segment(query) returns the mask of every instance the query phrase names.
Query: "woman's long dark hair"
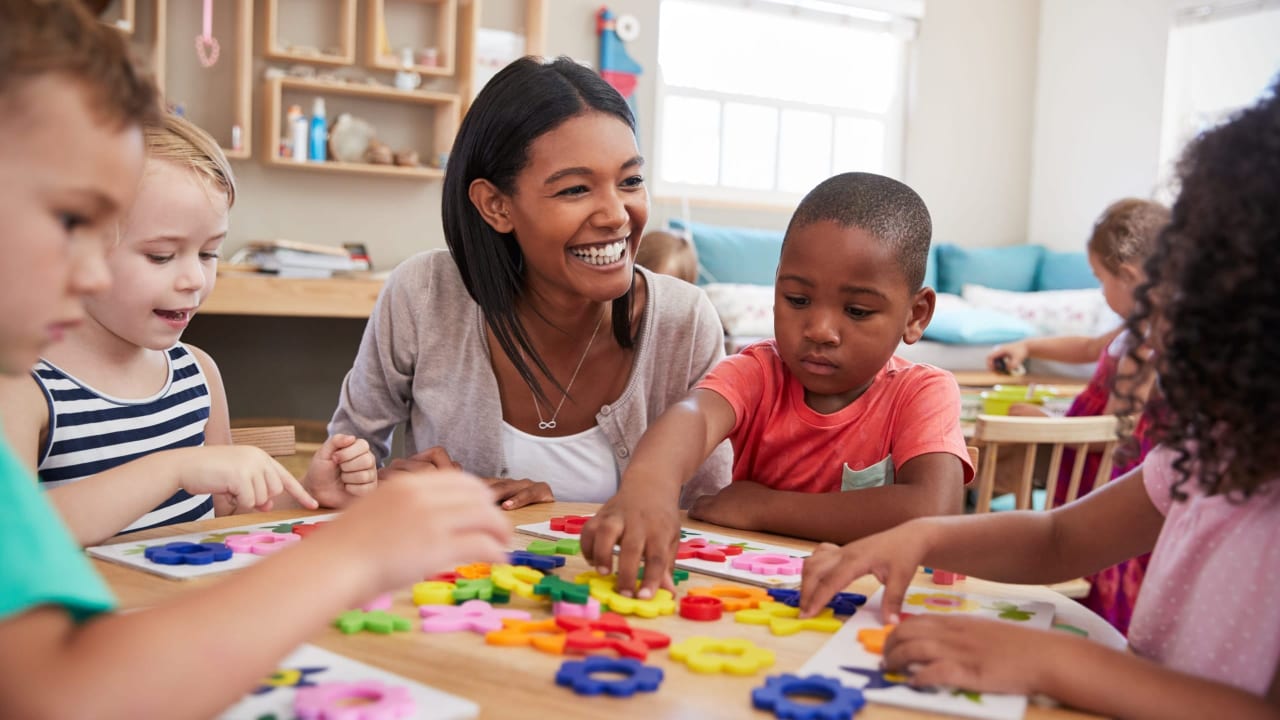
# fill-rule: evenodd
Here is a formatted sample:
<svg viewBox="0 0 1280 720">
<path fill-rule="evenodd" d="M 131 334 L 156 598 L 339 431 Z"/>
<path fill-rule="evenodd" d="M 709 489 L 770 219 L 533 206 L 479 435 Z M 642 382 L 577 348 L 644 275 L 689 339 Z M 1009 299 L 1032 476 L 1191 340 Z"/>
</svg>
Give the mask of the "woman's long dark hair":
<svg viewBox="0 0 1280 720">
<path fill-rule="evenodd" d="M 551 404 L 526 359 L 564 392 L 534 348 L 516 313 L 516 301 L 523 292 L 523 254 L 513 234 L 496 232 L 483 218 L 468 196 L 472 181 L 485 178 L 505 194 L 514 194 L 517 175 L 527 166 L 531 143 L 567 120 L 592 110 L 614 115 L 635 131 L 635 120 L 628 105 L 618 92 L 593 71 L 562 55 L 548 64 L 535 56 L 518 59 L 496 74 L 484 87 L 463 119 L 448 161 L 442 193 L 443 227 L 446 241 L 470 296 L 479 305 L 498 342 L 523 379 L 545 403 Z M 634 290 L 613 301 L 612 329 L 615 340 L 624 348 L 632 347 L 630 311 Z"/>
<path fill-rule="evenodd" d="M 1156 371 L 1162 397 L 1161 412 L 1156 414 L 1150 437 L 1178 452 L 1173 497 L 1184 500 L 1183 485 L 1194 478 L 1205 495 L 1223 495 L 1236 500 L 1247 499 L 1280 473 L 1280 281 L 1280 78 L 1265 99 L 1191 142 L 1179 163 L 1180 191 L 1171 218 L 1144 267 L 1149 280 L 1136 290 L 1136 309 L 1127 322 L 1132 338 L 1141 338 L 1141 327 L 1152 327 L 1155 352 L 1142 369 Z"/>
</svg>

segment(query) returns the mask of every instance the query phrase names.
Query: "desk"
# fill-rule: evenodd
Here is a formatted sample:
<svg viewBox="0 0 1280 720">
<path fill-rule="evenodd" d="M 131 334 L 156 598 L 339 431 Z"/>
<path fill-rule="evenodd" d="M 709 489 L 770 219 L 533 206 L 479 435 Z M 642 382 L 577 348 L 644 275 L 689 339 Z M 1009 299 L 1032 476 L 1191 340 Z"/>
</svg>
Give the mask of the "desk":
<svg viewBox="0 0 1280 720">
<path fill-rule="evenodd" d="M 379 276 L 347 276 L 324 279 L 282 278 L 263 274 L 231 272 L 219 274 L 214 290 L 199 310 L 201 314 L 270 316 L 281 317 L 316 317 L 368 319 L 385 281 Z"/>
<path fill-rule="evenodd" d="M 389 636 L 362 634 L 347 636 L 331 627 L 317 629 L 311 643 L 478 702 L 484 718 L 515 717 L 598 720 L 602 718 L 772 718 L 772 714 L 751 710 L 750 689 L 763 684 L 765 675 L 795 671 L 831 637 L 827 633 L 805 632 L 777 638 L 761 628 L 739 625 L 729 619 L 714 623 L 700 623 L 669 616 L 636 623 L 671 635 L 673 642 L 695 635 L 749 638 L 777 652 L 775 666 L 755 676 L 700 675 L 669 659 L 665 650 L 651 653 L 648 663 L 661 666 L 667 676 L 657 693 L 642 693 L 630 699 L 580 697 L 554 684 L 553 677 L 563 659 L 526 648 L 499 648 L 487 645 L 479 635 L 470 633 L 427 635 L 417 631 Z M 215 577 L 186 581 L 173 581 L 95 559 L 96 566 L 115 592 L 124 608 L 143 607 L 219 580 Z M 309 513 L 297 510 L 228 517 L 131 534 L 128 541 L 299 517 Z M 510 512 L 513 526 L 544 521 L 556 515 L 592 513 L 598 505 L 553 502 Z M 970 579 L 962 587 L 974 591 L 1043 599 L 1054 595 L 1043 588 L 998 585 Z M 861 720 L 908 720 L 941 716 L 870 704 L 857 717 Z M 1093 716 L 1032 705 L 1025 716 L 1030 720 L 1061 720 Z M 806 549 L 812 544 L 785 538 L 735 530 L 731 532 L 747 539 Z M 406 617 L 417 617 L 407 589 L 396 592 L 393 612 Z M 865 577 L 850 585 L 850 590 L 871 594 L 878 587 L 873 578 Z M 561 575 L 568 576 L 588 569 L 581 556 L 570 558 Z M 696 575 L 679 587 L 720 584 L 727 581 Z M 524 548 L 533 537 L 517 534 L 512 547 Z M 703 523 L 685 521 L 686 527 L 724 530 Z M 529 601 L 514 597 L 512 607 L 525 608 Z M 916 585 L 930 585 L 929 576 L 919 575 Z M 1058 596 L 1064 607 L 1072 602 Z"/>
</svg>

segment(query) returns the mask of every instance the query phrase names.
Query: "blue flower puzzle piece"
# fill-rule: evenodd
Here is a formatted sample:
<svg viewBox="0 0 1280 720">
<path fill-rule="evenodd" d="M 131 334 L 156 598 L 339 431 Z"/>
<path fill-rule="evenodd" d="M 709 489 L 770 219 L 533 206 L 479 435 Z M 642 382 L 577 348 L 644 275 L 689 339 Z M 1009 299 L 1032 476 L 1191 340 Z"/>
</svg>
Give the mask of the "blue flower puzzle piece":
<svg viewBox="0 0 1280 720">
<path fill-rule="evenodd" d="M 831 608 L 836 615 L 855 615 L 857 608 L 867 603 L 867 597 L 863 594 L 847 592 L 839 592 L 828 602 L 827 607 Z M 793 607 L 799 607 L 800 591 L 795 589 L 775 588 L 770 588 L 766 591 L 777 602 Z"/>
<path fill-rule="evenodd" d="M 222 543 L 206 543 L 173 542 L 160 546 L 147 547 L 143 554 L 146 559 L 158 564 L 171 565 L 187 564 L 192 565 L 204 565 L 229 560 L 233 554 L 230 548 Z"/>
<path fill-rule="evenodd" d="M 633 658 L 613 658 L 602 656 L 589 656 L 584 661 L 564 661 L 556 675 L 556 684 L 570 688 L 579 695 L 598 695 L 602 693 L 619 697 L 630 697 L 638 691 L 652 692 L 658 688 L 663 679 L 663 671 L 657 667 L 647 666 Z M 617 679 L 603 680 L 590 677 L 594 673 L 619 674 L 625 676 Z"/>
<path fill-rule="evenodd" d="M 549 571 L 564 565 L 566 561 L 566 557 L 559 555 L 548 556 L 522 551 L 511 551 L 509 555 L 510 564 L 528 566 L 541 571 Z"/>
<path fill-rule="evenodd" d="M 834 678 L 818 675 L 811 675 L 803 678 L 789 674 L 768 677 L 765 686 L 756 688 L 752 691 L 752 701 L 755 708 L 770 711 L 783 720 L 848 720 L 866 703 L 861 691 L 844 686 Z M 825 700 L 819 704 L 809 702 L 801 703 L 790 699 L 788 695 L 799 695 L 810 699 L 821 698 Z"/>
</svg>

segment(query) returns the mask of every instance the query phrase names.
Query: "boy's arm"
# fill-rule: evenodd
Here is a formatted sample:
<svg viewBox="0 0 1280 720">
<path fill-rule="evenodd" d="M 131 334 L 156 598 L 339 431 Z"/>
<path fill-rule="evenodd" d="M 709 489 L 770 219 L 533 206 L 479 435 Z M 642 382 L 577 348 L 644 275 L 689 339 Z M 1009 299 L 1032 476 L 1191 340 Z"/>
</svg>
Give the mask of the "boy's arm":
<svg viewBox="0 0 1280 720">
<path fill-rule="evenodd" d="M 842 544 L 885 530 L 917 517 L 956 514 L 963 511 L 963 466 L 959 458 L 949 453 L 936 452 L 914 457 L 899 468 L 892 485 L 843 492 L 811 493 L 775 490 L 755 482 L 736 482 L 717 495 L 703 497 L 689 512 L 692 517 L 725 526 Z"/>
<path fill-rule="evenodd" d="M 36 474 L 41 448 L 48 426 L 48 406 L 43 393 L 37 383 L 30 375 L 14 376 L 0 376 L 0 420 L 6 438 L 16 457 L 31 471 L 33 478 Z"/>
<path fill-rule="evenodd" d="M 189 344 L 185 347 L 193 354 L 200 366 L 205 378 L 210 400 L 210 414 L 204 430 L 205 442 L 207 446 L 232 444 L 229 422 L 229 410 L 224 388 L 218 367 L 211 357 L 203 350 Z M 214 494 L 212 498 L 216 517 L 232 514 L 236 509 L 225 494 Z"/>
</svg>

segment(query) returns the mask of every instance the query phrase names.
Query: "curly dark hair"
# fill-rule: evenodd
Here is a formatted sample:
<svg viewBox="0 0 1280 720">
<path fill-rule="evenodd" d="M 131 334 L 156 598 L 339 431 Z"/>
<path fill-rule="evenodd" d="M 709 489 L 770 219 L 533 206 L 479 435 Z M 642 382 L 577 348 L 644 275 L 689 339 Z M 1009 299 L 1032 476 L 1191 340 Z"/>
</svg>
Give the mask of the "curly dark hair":
<svg viewBox="0 0 1280 720">
<path fill-rule="evenodd" d="M 1178 452 L 1173 498 L 1184 500 L 1183 484 L 1195 478 L 1205 495 L 1221 495 L 1242 502 L 1267 486 L 1280 467 L 1280 373 L 1275 370 L 1280 353 L 1280 84 L 1279 75 L 1261 101 L 1192 141 L 1179 162 L 1180 193 L 1172 209 L 1172 217 L 1144 267 L 1149 280 L 1136 290 L 1136 309 L 1127 322 L 1132 338 L 1143 338 L 1142 328 L 1150 326 L 1153 355 L 1145 364 L 1135 348 L 1130 353 L 1146 372 L 1155 371 L 1162 397 L 1161 412 L 1155 415 L 1150 438 Z"/>
</svg>

